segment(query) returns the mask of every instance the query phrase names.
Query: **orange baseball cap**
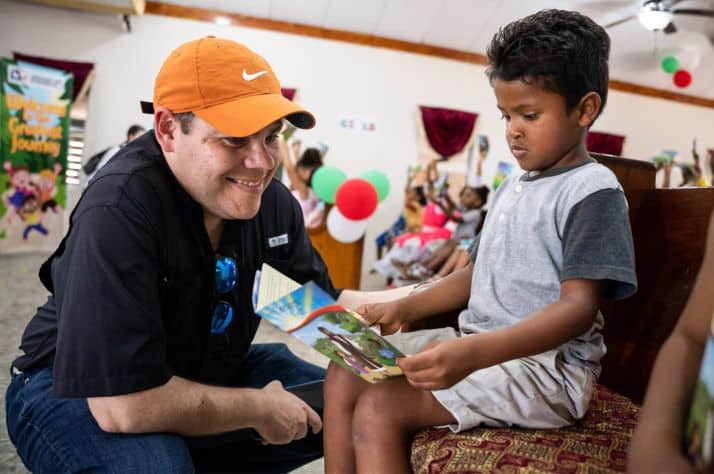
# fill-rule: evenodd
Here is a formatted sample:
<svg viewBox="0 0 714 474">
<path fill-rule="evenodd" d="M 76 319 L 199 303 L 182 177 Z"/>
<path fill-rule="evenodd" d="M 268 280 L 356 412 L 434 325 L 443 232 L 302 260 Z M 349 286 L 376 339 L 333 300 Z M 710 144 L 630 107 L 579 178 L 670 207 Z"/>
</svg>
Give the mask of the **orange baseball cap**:
<svg viewBox="0 0 714 474">
<path fill-rule="evenodd" d="M 316 124 L 312 114 L 282 96 L 279 82 L 268 62 L 250 49 L 234 41 L 208 36 L 184 44 L 175 49 L 164 62 L 155 80 L 153 103 L 141 102 L 143 113 L 154 113 L 154 107 L 163 106 L 175 113 L 192 112 L 221 132 L 229 136 L 244 137 L 254 134 L 275 121 L 285 118 L 298 128 L 309 129 Z"/>
</svg>

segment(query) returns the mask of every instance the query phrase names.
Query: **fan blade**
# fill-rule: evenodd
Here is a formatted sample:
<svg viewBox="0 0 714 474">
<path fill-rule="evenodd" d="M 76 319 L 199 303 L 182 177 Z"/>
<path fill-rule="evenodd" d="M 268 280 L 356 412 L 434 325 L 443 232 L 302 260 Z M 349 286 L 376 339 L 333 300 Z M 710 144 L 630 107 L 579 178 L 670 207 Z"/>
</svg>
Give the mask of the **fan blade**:
<svg viewBox="0 0 714 474">
<path fill-rule="evenodd" d="M 682 15 L 688 15 L 703 16 L 714 17 L 714 10 L 696 9 L 676 9 L 672 11 L 673 14 Z"/>
<path fill-rule="evenodd" d="M 603 25 L 605 29 L 613 28 L 614 27 L 621 24 L 636 18 L 638 16 L 636 15 L 631 15 L 618 20 L 617 20 L 606 25 Z"/>
</svg>

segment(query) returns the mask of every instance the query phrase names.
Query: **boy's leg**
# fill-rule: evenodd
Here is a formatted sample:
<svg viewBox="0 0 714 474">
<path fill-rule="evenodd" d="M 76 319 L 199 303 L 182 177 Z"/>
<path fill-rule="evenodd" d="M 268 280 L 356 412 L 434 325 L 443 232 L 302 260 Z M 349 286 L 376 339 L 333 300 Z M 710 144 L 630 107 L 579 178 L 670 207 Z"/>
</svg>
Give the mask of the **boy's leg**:
<svg viewBox="0 0 714 474">
<path fill-rule="evenodd" d="M 347 474 L 355 471 L 355 456 L 352 436 L 353 430 L 352 424 L 355 405 L 361 393 L 371 385 L 350 372 L 331 362 L 328 367 L 324 390 L 325 404 L 323 423 L 325 454 L 325 470 L 327 474 L 334 473 Z"/>
<path fill-rule="evenodd" d="M 357 472 L 372 473 L 411 473 L 410 461 L 410 440 L 414 432 L 422 428 L 453 423 L 456 421 L 451 413 L 438 402 L 431 392 L 412 387 L 405 378 L 401 377 L 367 386 L 361 393 L 355 407 L 352 425 L 352 437 L 354 445 Z"/>
<path fill-rule="evenodd" d="M 135 435 L 106 433 L 101 430 L 90 412 L 85 398 L 59 399 L 52 397 L 52 368 L 14 375 L 6 394 L 6 418 L 8 433 L 26 467 L 33 472 L 158 472 L 177 473 L 194 472 L 193 463 L 182 437 L 168 434 L 147 434 Z"/>
</svg>

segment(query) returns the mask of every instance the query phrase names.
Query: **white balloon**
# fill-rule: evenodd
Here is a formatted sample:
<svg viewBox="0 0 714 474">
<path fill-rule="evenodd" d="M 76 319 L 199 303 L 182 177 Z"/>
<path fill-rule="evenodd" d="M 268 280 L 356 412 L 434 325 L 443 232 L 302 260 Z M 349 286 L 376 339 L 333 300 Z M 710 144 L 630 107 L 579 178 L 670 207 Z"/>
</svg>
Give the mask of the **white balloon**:
<svg viewBox="0 0 714 474">
<path fill-rule="evenodd" d="M 367 219 L 365 219 L 358 221 L 348 219 L 341 214 L 335 205 L 328 213 L 326 224 L 328 231 L 333 238 L 338 241 L 344 243 L 350 243 L 356 241 L 365 234 Z"/>
</svg>

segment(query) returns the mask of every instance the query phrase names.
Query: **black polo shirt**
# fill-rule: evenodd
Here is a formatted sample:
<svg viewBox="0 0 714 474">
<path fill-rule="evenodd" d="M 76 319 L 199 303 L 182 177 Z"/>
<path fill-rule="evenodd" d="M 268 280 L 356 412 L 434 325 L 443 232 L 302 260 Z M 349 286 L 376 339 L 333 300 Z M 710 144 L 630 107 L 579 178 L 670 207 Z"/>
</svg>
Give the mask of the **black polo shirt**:
<svg viewBox="0 0 714 474">
<path fill-rule="evenodd" d="M 218 253 L 236 259 L 238 270 L 237 287 L 227 294 L 215 295 L 214 255 L 203 221 L 203 209 L 179 185 L 166 163 L 152 131 L 123 148 L 95 177 L 72 213 L 69 231 L 55 252 L 40 268 L 40 280 L 52 294 L 26 327 L 20 347 L 25 353 L 13 363 L 21 371 L 53 365 L 55 397 L 109 396 L 140 391 L 166 383 L 172 375 L 215 385 L 229 385 L 239 370 L 260 322 L 252 309 L 251 294 L 255 272 L 264 261 L 300 283 L 312 280 L 336 297 L 325 265 L 308 240 L 299 204 L 279 181 L 273 180 L 264 193 L 258 214 L 253 219 L 226 221 Z M 234 318 L 223 334 L 210 334 L 212 310 L 218 299 L 233 305 Z"/>
</svg>

